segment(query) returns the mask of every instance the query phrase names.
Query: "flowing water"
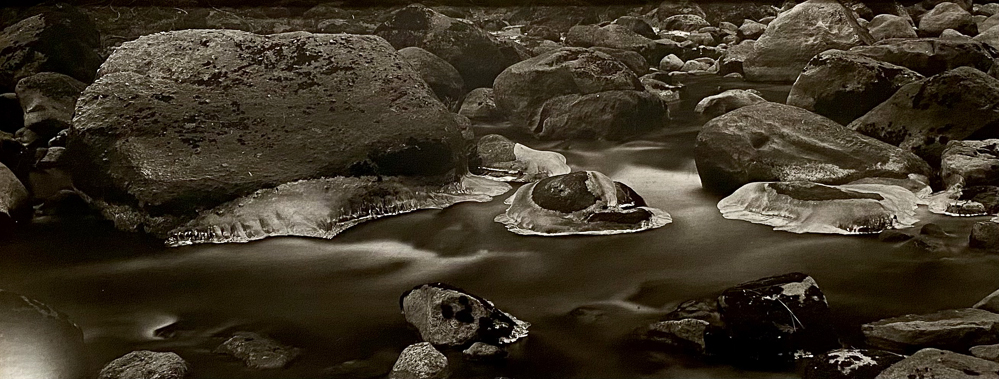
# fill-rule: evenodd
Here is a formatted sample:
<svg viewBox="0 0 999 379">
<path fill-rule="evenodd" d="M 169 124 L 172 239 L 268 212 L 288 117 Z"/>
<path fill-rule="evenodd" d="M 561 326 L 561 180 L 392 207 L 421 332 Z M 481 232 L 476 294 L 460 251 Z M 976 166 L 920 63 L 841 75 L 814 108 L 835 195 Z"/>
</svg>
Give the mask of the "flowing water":
<svg viewBox="0 0 999 379">
<path fill-rule="evenodd" d="M 793 372 L 753 372 L 682 356 L 644 353 L 622 342 L 631 331 L 657 318 L 683 300 L 714 295 L 729 286 L 766 276 L 798 271 L 812 275 L 826 294 L 845 344 L 860 344 L 859 324 L 884 317 L 969 306 L 999 286 L 999 257 L 965 248 L 971 224 L 988 218 L 947 218 L 919 210 L 919 216 L 953 234 L 944 251 L 932 252 L 868 238 L 774 232 L 770 227 L 723 219 L 715 206 L 719 198 L 702 192 L 691 152 L 700 121 L 690 110 L 699 98 L 730 88 L 748 88 L 750 84 L 714 77 L 688 79 L 687 101 L 673 106 L 674 123 L 665 131 L 623 143 L 599 142 L 540 143 L 497 125 L 478 125 L 479 133 L 502 132 L 531 147 L 563 153 L 574 170 L 597 170 L 634 188 L 650 205 L 668 211 L 675 222 L 662 228 L 628 235 L 572 237 L 525 237 L 509 232 L 492 218 L 505 210 L 502 196 L 489 203 L 463 203 L 441 211 L 421 211 L 356 226 L 330 241 L 299 238 L 276 238 L 245 244 L 191 246 L 171 249 L 141 236 L 114 231 L 108 223 L 85 221 L 35 226 L 16 238 L 0 242 L 0 287 L 35 297 L 70 315 L 84 331 L 93 372 L 114 358 L 137 349 L 176 351 L 193 365 L 193 377 L 301 378 L 330 376 L 324 369 L 345 361 L 373 357 L 372 364 L 386 370 L 402 347 L 419 341 L 399 312 L 398 297 L 407 289 L 426 282 L 446 282 L 491 300 L 501 309 L 533 324 L 529 338 L 512 348 L 511 358 L 499 365 L 469 364 L 452 354 L 456 377 L 550 378 L 555 377 L 794 377 Z M 261 331 L 305 351 L 289 368 L 279 371 L 251 371 L 238 362 L 214 355 L 212 349 L 237 330 Z M 753 85 L 774 101 L 783 101 L 789 86 Z"/>
</svg>

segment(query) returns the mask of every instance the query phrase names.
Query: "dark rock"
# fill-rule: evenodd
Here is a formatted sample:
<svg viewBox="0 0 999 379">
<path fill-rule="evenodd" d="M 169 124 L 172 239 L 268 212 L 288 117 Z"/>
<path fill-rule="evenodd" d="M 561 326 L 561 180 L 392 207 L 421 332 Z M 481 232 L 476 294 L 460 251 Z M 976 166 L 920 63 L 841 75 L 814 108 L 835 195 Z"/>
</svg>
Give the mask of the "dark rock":
<svg viewBox="0 0 999 379">
<path fill-rule="evenodd" d="M 922 315 L 908 315 L 885 319 L 862 325 L 862 330 L 868 343 L 872 346 L 900 353 L 911 353 L 923 348 L 937 348 L 958 351 L 964 351 L 973 346 L 999 342 L 999 314 L 980 309 L 965 308 L 941 311 Z"/>
<path fill-rule="evenodd" d="M 25 187 L 9 168 L 0 163 L 0 225 L 1 229 L 8 229 L 12 224 L 29 219 L 31 214 L 30 199 L 30 195 Z"/>
<path fill-rule="evenodd" d="M 986 185 L 999 185 L 999 138 L 981 141 L 961 141 L 957 140 L 949 141 L 941 154 L 941 178 L 946 188 L 951 188 L 957 186 L 966 187 Z"/>
<path fill-rule="evenodd" d="M 849 124 L 889 98 L 904 85 L 923 79 L 923 76 L 907 68 L 875 60 L 858 54 L 836 50 L 828 50 L 815 56 L 804 69 L 792 87 L 786 104 L 797 106 L 829 118 L 843 125 Z"/>
<path fill-rule="evenodd" d="M 871 379 L 893 364 L 905 358 L 904 356 L 885 351 L 868 349 L 837 349 L 805 359 L 802 379 Z"/>
<path fill-rule="evenodd" d="M 280 369 L 286 366 L 300 354 L 300 349 L 284 345 L 274 339 L 251 332 L 238 332 L 213 351 L 217 354 L 225 354 L 241 360 L 247 367 L 258 370 L 269 369 Z"/>
<path fill-rule="evenodd" d="M 691 318 L 659 321 L 649 325 L 639 332 L 639 337 L 642 341 L 665 345 L 669 347 L 684 351 L 708 355 L 714 354 L 715 347 L 709 341 L 713 342 L 716 335 L 720 335 L 724 333 L 720 328 L 711 324 L 707 321 Z"/>
<path fill-rule="evenodd" d="M 13 133 L 24 127 L 23 118 L 23 113 L 18 99 L 16 93 L 5 93 L 0 95 L 0 132 Z"/>
<path fill-rule="evenodd" d="M 38 134 L 39 138 L 48 141 L 61 131 L 67 129 L 71 126 L 76 101 L 82 91 L 86 88 L 86 84 L 67 75 L 48 72 L 43 72 L 21 79 L 18 83 L 15 90 L 23 111 L 24 127 L 29 129 Z"/>
<path fill-rule="evenodd" d="M 593 47 L 592 50 L 604 53 L 609 55 L 620 61 L 629 67 L 635 74 L 639 76 L 647 74 L 649 70 L 649 64 L 645 58 L 640 54 L 634 51 L 617 49 L 604 47 Z"/>
<path fill-rule="evenodd" d="M 942 238 L 950 236 L 943 228 L 936 224 L 932 223 L 927 223 L 920 228 L 920 235 L 938 238 Z"/>
<path fill-rule="evenodd" d="M 973 35 L 977 34 L 977 27 L 972 19 L 972 15 L 957 4 L 949 2 L 941 2 L 928 12 L 921 17 L 918 26 L 918 34 L 922 37 L 928 37 L 939 36 L 945 29 L 953 29 L 967 35 Z"/>
<path fill-rule="evenodd" d="M 719 58 L 719 74 L 724 75 L 732 73 L 744 74 L 744 62 L 752 55 L 755 50 L 755 40 L 744 40 L 737 45 L 729 47 L 722 57 Z"/>
<path fill-rule="evenodd" d="M 662 19 L 659 24 L 660 30 L 673 30 L 691 32 L 697 31 L 697 30 L 711 25 L 701 16 L 689 14 L 679 14 Z"/>
<path fill-rule="evenodd" d="M 765 102 L 738 109 L 713 119 L 702 127 L 695 146 L 695 160 L 703 187 L 710 191 L 727 194 L 747 183 L 757 181 L 791 181 L 800 180 L 831 184 L 841 184 L 867 177 L 907 178 L 911 173 L 928 177 L 933 175 L 929 165 L 911 153 L 854 132 L 828 119 L 796 107 L 775 103 Z"/>
<path fill-rule="evenodd" d="M 484 342 L 492 344 L 508 344 L 527 336 L 527 329 L 530 325 L 498 309 L 489 301 L 467 293 L 459 289 L 440 283 L 432 283 L 415 287 L 402 295 L 400 303 L 406 321 L 418 329 L 423 340 L 437 345 L 452 346 L 461 346 L 476 342 Z"/>
<path fill-rule="evenodd" d="M 0 53 L 0 92 L 12 92 L 17 82 L 23 78 L 42 72 L 53 72 L 65 74 L 83 82 L 92 82 L 102 61 L 98 53 L 101 46 L 101 36 L 93 22 L 88 16 L 68 5 L 59 5 L 14 24 L 0 32 L 0 46 L 4 47 Z"/>
<path fill-rule="evenodd" d="M 352 360 L 341 363 L 323 370 L 324 377 L 351 379 L 367 379 L 386 378 L 390 372 L 392 367 L 400 355 L 398 353 L 386 351 L 382 351 L 369 358 Z"/>
<path fill-rule="evenodd" d="M 138 230 L 144 225 L 147 231 L 161 236 L 202 209 L 209 208 L 261 189 L 296 180 L 341 175 L 399 175 L 442 178 L 448 183 L 464 172 L 464 143 L 458 121 L 436 98 L 420 78 L 383 39 L 375 36 L 319 35 L 301 32 L 263 36 L 237 31 L 187 30 L 149 35 L 121 45 L 102 67 L 101 77 L 80 97 L 67 150 L 72 155 L 74 183 L 121 229 Z"/>
<path fill-rule="evenodd" d="M 5 290 L 0 290 L 0 329 L 4 337 L 0 340 L 0 350 L 3 354 L 2 369 L 3 376 L 23 378 L 80 378 L 87 377 L 87 353 L 82 331 L 64 314 L 37 300 Z"/>
<path fill-rule="evenodd" d="M 697 3 L 690 0 L 679 0 L 677 1 L 663 1 L 657 8 L 655 12 L 655 17 L 660 21 L 676 15 L 684 15 L 686 14 L 698 16 L 702 18 L 706 17 L 705 13 Z"/>
<path fill-rule="evenodd" d="M 621 25 L 642 36 L 652 39 L 658 39 L 658 36 L 646 20 L 642 18 L 631 16 L 621 16 L 612 23 Z"/>
<path fill-rule="evenodd" d="M 994 127 L 999 121 L 999 109 L 993 106 L 999 102 L 999 81 L 980 71 L 967 67 L 960 67 L 953 70 L 905 85 L 890 98 L 850 124 L 849 128 L 912 152 L 934 165 L 940 162 L 942 151 L 950 140 L 981 139 L 999 137 L 999 131 Z"/>
<path fill-rule="evenodd" d="M 984 186 L 970 186 L 962 188 L 959 200 L 973 205 L 978 203 L 985 211 L 977 214 L 994 214 L 999 213 L 999 186 L 993 185 L 988 185 Z"/>
<path fill-rule="evenodd" d="M 988 221 L 984 221 L 980 222 L 976 222 L 972 227 L 969 239 L 969 247 L 991 250 L 999 250 L 999 223 Z"/>
<path fill-rule="evenodd" d="M 408 47 L 397 50 L 400 55 L 410 63 L 423 80 L 430 86 L 437 98 L 446 104 L 456 104 L 464 94 L 464 83 L 459 72 L 448 62 L 425 50 L 417 47 Z"/>
<path fill-rule="evenodd" d="M 744 19 L 760 20 L 777 14 L 776 10 L 773 5 L 776 3 L 765 1 L 742 1 L 734 2 L 727 1 L 725 2 L 704 2 L 700 5 L 705 14 L 704 18 L 711 24 L 719 24 L 722 22 L 729 22 L 735 24 L 740 24 Z"/>
<path fill-rule="evenodd" d="M 930 348 L 919 351 L 903 360 L 896 363 L 880 373 L 875 379 L 902 379 L 925 378 L 974 379 L 999 379 L 999 363 L 952 352 Z"/>
<path fill-rule="evenodd" d="M 494 93 L 492 88 L 478 88 L 469 92 L 465 97 L 458 112 L 458 114 L 473 120 L 495 120 L 503 117 L 502 113 L 498 110 L 494 98 Z"/>
<path fill-rule="evenodd" d="M 51 147 L 46 149 L 46 153 L 36 164 L 36 168 L 41 169 L 46 169 L 59 167 L 63 166 L 63 159 L 65 152 L 65 147 Z"/>
<path fill-rule="evenodd" d="M 501 347 L 481 342 L 476 342 L 462 352 L 466 360 L 473 361 L 496 361 L 504 359 L 508 356 L 508 352 Z"/>
<path fill-rule="evenodd" d="M 730 338 L 729 356 L 741 363 L 766 367 L 783 365 L 793 362 L 795 354 L 801 350 L 814 353 L 824 352 L 838 345 L 836 336 L 830 321 L 829 308 L 825 297 L 812 277 L 799 273 L 792 273 L 748 282 L 724 291 L 718 299 L 719 308 Z"/>
<path fill-rule="evenodd" d="M 739 34 L 742 38 L 754 40 L 761 37 L 764 33 L 766 31 L 767 25 L 751 20 L 745 19 L 742 24 L 739 28 Z"/>
<path fill-rule="evenodd" d="M 576 47 L 605 47 L 623 50 L 634 51 L 642 55 L 647 61 L 650 66 L 657 63 L 665 56 L 677 48 L 665 42 L 651 39 L 636 33 L 623 25 L 615 24 L 609 24 L 604 26 L 590 25 L 578 25 L 570 28 L 565 38 L 565 45 Z"/>
<path fill-rule="evenodd" d="M 181 379 L 187 376 L 190 371 L 188 364 L 177 354 L 170 352 L 155 352 L 143 350 L 129 353 L 110 362 L 100 372 L 97 379 Z"/>
<path fill-rule="evenodd" d="M 618 140 L 663 128 L 668 121 L 668 113 L 666 105 L 656 95 L 643 91 L 621 90 L 623 91 L 606 91 L 584 95 L 573 94 L 556 97 L 545 102 L 541 109 L 537 123 L 531 132 L 539 139 L 595 139 Z"/>
<path fill-rule="evenodd" d="M 793 82 L 811 58 L 822 51 L 833 49 L 848 49 L 859 44 L 860 39 L 856 31 L 850 23 L 842 6 L 836 0 L 809 0 L 782 14 L 769 25 L 764 33 L 756 42 L 754 52 L 745 62 L 744 66 L 746 79 L 752 81 Z M 815 28 L 818 23 L 823 28 Z"/>
<path fill-rule="evenodd" d="M 722 320 L 721 315 L 718 309 L 718 301 L 717 297 L 711 297 L 709 298 L 688 300 L 681 303 L 673 310 L 665 316 L 665 320 L 673 320 L 694 319 L 706 321 L 710 324 L 724 329 L 724 323 Z"/>
<path fill-rule="evenodd" d="M 751 90 L 732 89 L 719 94 L 706 97 L 699 101 L 695 107 L 695 112 L 709 118 L 713 118 L 729 112 L 739 108 L 763 102 L 766 102 L 758 91 L 750 89 Z"/>
<path fill-rule="evenodd" d="M 516 62 L 501 52 L 501 45 L 490 35 L 467 20 L 451 18 L 419 4 L 412 4 L 393 13 L 385 23 L 377 27 L 375 34 L 384 38 L 397 49 L 413 46 L 422 48 L 445 60 L 461 73 L 466 88 L 471 89 L 482 87 L 491 87 L 494 78 L 508 66 Z"/>
<path fill-rule="evenodd" d="M 915 39 L 896 38 L 880 41 L 873 45 L 855 47 L 849 50 L 881 61 L 909 68 L 925 76 L 932 76 L 962 66 L 973 67 L 987 73 L 994 65 L 993 57 L 982 43 L 973 40 L 925 38 Z"/>
<path fill-rule="evenodd" d="M 983 359 L 989 360 L 995 362 L 999 362 L 999 344 L 994 344 L 992 345 L 983 345 L 975 346 L 969 349 L 969 352 L 974 356 Z"/>
<path fill-rule="evenodd" d="M 407 346 L 400 355 L 388 377 L 390 379 L 443 379 L 449 376 L 448 360 L 444 354 L 434 348 L 432 344 L 427 342 L 423 342 Z"/>
<path fill-rule="evenodd" d="M 975 304 L 973 308 L 986 310 L 995 313 L 999 313 L 999 289 L 984 298 Z"/>
<path fill-rule="evenodd" d="M 875 41 L 897 38 L 917 38 L 917 34 L 913 26 L 909 23 L 908 19 L 900 16 L 889 14 L 879 14 L 873 18 L 867 27 L 871 35 Z"/>
<path fill-rule="evenodd" d="M 878 234 L 879 241 L 892 243 L 908 241 L 914 237 L 907 233 L 901 231 L 895 230 L 886 230 Z"/>
</svg>

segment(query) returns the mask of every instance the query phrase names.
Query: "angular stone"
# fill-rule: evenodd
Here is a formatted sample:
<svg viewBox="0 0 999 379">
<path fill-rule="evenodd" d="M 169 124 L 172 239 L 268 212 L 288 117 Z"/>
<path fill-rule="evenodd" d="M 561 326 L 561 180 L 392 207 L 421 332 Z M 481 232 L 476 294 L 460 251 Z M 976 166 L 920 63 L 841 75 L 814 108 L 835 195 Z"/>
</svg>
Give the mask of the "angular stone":
<svg viewBox="0 0 999 379">
<path fill-rule="evenodd" d="M 869 345 L 901 353 L 911 353 L 923 348 L 937 348 L 958 351 L 964 351 L 973 346 L 999 342 L 999 314 L 980 309 L 965 308 L 941 311 L 922 315 L 908 315 L 885 319 L 862 325 L 862 330 Z"/>
<path fill-rule="evenodd" d="M 970 356 L 932 348 L 927 348 L 919 351 L 903 360 L 896 363 L 880 373 L 875 379 L 902 379 L 925 378 L 972 379 L 999 379 L 999 363 L 993 362 Z"/>
<path fill-rule="evenodd" d="M 744 74 L 744 63 L 753 53 L 755 49 L 755 40 L 745 40 L 736 45 L 732 46 L 727 49 L 723 56 L 719 58 L 719 74 L 724 75 L 732 73 Z"/>
<path fill-rule="evenodd" d="M 229 355 L 242 361 L 249 368 L 258 370 L 283 368 L 300 355 L 301 349 L 287 346 L 273 339 L 253 332 L 238 332 L 215 349 L 215 353 Z"/>
<path fill-rule="evenodd" d="M 444 354 L 434 348 L 432 344 L 427 342 L 422 342 L 408 346 L 403 350 L 388 377 L 390 379 L 443 379 L 449 376 L 448 360 Z"/>
<path fill-rule="evenodd" d="M 86 84 L 67 75 L 48 72 L 43 72 L 25 78 L 19 81 L 15 89 L 23 111 L 24 119 L 24 127 L 29 129 L 38 134 L 40 139 L 47 141 L 55 136 L 61 131 L 67 129 L 71 126 L 76 101 L 82 91 L 86 88 Z"/>
<path fill-rule="evenodd" d="M 879 14 L 872 19 L 868 26 L 869 31 L 873 38 L 878 41 L 895 38 L 918 38 L 916 31 L 906 18 L 900 16 L 889 14 Z"/>
<path fill-rule="evenodd" d="M 566 164 L 566 158 L 561 154 L 554 152 L 535 150 L 496 134 L 490 134 L 480 138 L 474 156 L 470 158 L 470 168 L 473 173 L 498 180 L 520 182 L 530 182 L 543 179 L 551 176 L 568 174 L 572 169 Z"/>
<path fill-rule="evenodd" d="M 641 35 L 622 25 L 616 24 L 609 24 L 604 26 L 592 25 L 578 25 L 570 28 L 565 38 L 565 45 L 576 47 L 604 47 L 637 52 L 643 56 L 650 65 L 657 63 L 665 56 L 670 53 L 671 46 Z"/>
<path fill-rule="evenodd" d="M 925 37 L 939 36 L 945 29 L 953 29 L 967 35 L 972 35 L 977 34 L 977 27 L 972 19 L 972 15 L 960 6 L 951 2 L 941 2 L 919 19 L 918 31 L 920 36 Z"/>
<path fill-rule="evenodd" d="M 181 379 L 189 375 L 190 369 L 186 361 L 176 354 L 171 352 L 156 352 L 144 350 L 131 352 L 108 363 L 99 373 L 98 379 L 147 379 L 151 378 L 162 379 Z"/>
<path fill-rule="evenodd" d="M 30 200 L 30 195 L 25 187 L 10 169 L 0 163 L 0 225 L 6 229 L 16 222 L 24 221 L 30 218 L 31 213 Z"/>
<path fill-rule="evenodd" d="M 690 32 L 696 31 L 701 28 L 710 26 L 712 24 L 709 23 L 700 16 L 691 14 L 682 14 L 678 15 L 673 15 L 661 20 L 659 24 L 660 30 L 674 30 Z"/>
<path fill-rule="evenodd" d="M 603 47 L 591 47 L 592 50 L 608 54 L 626 65 L 637 75 L 641 76 L 647 74 L 649 70 L 649 64 L 642 55 L 634 51 Z"/>
<path fill-rule="evenodd" d="M 462 352 L 466 360 L 473 361 L 494 361 L 501 360 L 507 357 L 508 352 L 501 347 L 481 342 L 476 342 Z"/>
<path fill-rule="evenodd" d="M 739 33 L 743 38 L 750 39 L 754 40 L 762 36 L 766 30 L 767 26 L 761 23 L 752 20 L 746 19 L 739 28 Z"/>
<path fill-rule="evenodd" d="M 459 109 L 458 114 L 473 120 L 494 120 L 502 118 L 502 114 L 497 108 L 494 97 L 494 93 L 492 88 L 476 88 L 467 94 Z"/>
</svg>

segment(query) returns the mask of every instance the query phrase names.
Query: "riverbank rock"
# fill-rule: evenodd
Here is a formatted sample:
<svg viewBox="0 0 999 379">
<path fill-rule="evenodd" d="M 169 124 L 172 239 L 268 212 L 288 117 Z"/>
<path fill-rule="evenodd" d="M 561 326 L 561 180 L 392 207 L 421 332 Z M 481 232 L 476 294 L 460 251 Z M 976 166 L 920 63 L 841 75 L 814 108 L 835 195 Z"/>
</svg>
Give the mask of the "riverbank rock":
<svg viewBox="0 0 999 379">
<path fill-rule="evenodd" d="M 481 137 L 477 144 L 476 154 L 469 160 L 471 172 L 501 181 L 530 182 L 543 179 L 552 176 L 568 174 L 571 170 L 566 163 L 566 158 L 561 154 L 554 152 L 535 150 L 496 134 L 492 134 Z"/>
<path fill-rule="evenodd" d="M 905 358 L 904 356 L 885 351 L 869 349 L 853 349 L 846 348 L 834 350 L 807 358 L 803 370 L 803 379 L 852 379 L 873 378 L 889 367 Z"/>
<path fill-rule="evenodd" d="M 917 38 L 918 36 L 916 31 L 906 18 L 900 16 L 889 14 L 879 14 L 873 18 L 867 26 L 870 33 L 874 40 L 878 41 L 895 38 Z"/>
<path fill-rule="evenodd" d="M 729 112 L 739 108 L 763 102 L 767 102 L 759 91 L 751 89 L 750 90 L 732 89 L 719 94 L 706 97 L 699 101 L 695 107 L 694 111 L 703 116 L 709 118 L 713 118 Z"/>
<path fill-rule="evenodd" d="M 110 362 L 100 372 L 97 379 L 145 379 L 149 378 L 166 379 L 183 379 L 189 374 L 190 369 L 186 361 L 176 354 L 171 352 L 157 352 L 142 350 L 129 353 Z"/>
<path fill-rule="evenodd" d="M 881 61 L 909 68 L 925 76 L 932 76 L 955 68 L 965 66 L 972 67 L 987 73 L 994 65 L 993 58 L 986 48 L 981 42 L 965 39 L 953 39 L 925 38 L 915 39 L 897 38 L 880 41 L 873 45 L 852 47 L 850 51 Z"/>
<path fill-rule="evenodd" d="M 809 0 L 796 6 L 788 12 L 782 13 L 768 26 L 762 36 L 756 41 L 754 52 L 744 63 L 745 76 L 748 81 L 793 82 L 811 58 L 822 51 L 833 49 L 848 49 L 860 43 L 860 38 L 850 23 L 842 6 L 836 0 Z"/>
<path fill-rule="evenodd" d="M 934 165 L 940 162 L 942 152 L 949 141 L 969 139 L 981 139 L 999 137 L 999 131 L 993 127 L 999 120 L 999 108 L 993 106 L 999 102 L 999 80 L 971 67 L 960 67 L 953 70 L 905 85 L 890 98 L 850 124 L 849 128 L 912 152 Z"/>
<path fill-rule="evenodd" d="M 967 308 L 947 310 L 921 315 L 908 315 L 885 319 L 862 325 L 862 330 L 869 345 L 887 350 L 902 353 L 911 353 L 922 348 L 936 348 L 957 351 L 965 351 L 973 346 L 999 342 L 999 314 L 980 309 Z"/>
<path fill-rule="evenodd" d="M 795 353 L 801 351 L 816 353 L 828 351 L 838 345 L 835 332 L 830 322 L 829 307 L 824 295 L 813 278 L 803 273 L 791 273 L 751 281 L 725 290 L 718 298 L 719 309 L 729 334 L 730 356 L 741 363 L 764 367 L 781 366 L 793 362 Z"/>
<path fill-rule="evenodd" d="M 944 31 L 948 29 L 952 29 L 966 35 L 974 35 L 978 32 L 977 27 L 970 13 L 957 4 L 950 2 L 941 2 L 928 12 L 921 17 L 918 26 L 918 34 L 922 37 L 928 37 L 939 36 Z"/>
<path fill-rule="evenodd" d="M 655 94 L 645 91 L 623 90 L 614 90 L 587 94 L 572 94 L 555 97 L 545 102 L 540 110 L 537 123 L 531 131 L 536 138 L 545 140 L 590 139 L 619 140 L 663 128 L 667 125 L 669 118 L 667 105 Z"/>
<path fill-rule="evenodd" d="M 438 99 L 447 104 L 454 104 L 460 100 L 464 94 L 464 82 L 459 72 L 448 62 L 425 50 L 417 47 L 407 47 L 398 50 L 399 55 L 409 62 L 420 76 L 430 87 Z"/>
<path fill-rule="evenodd" d="M 719 59 L 719 75 L 725 75 L 733 73 L 744 74 L 744 62 L 755 52 L 755 40 L 744 40 L 738 44 L 728 48 L 724 54 Z"/>
<path fill-rule="evenodd" d="M 753 20 L 746 19 L 739 28 L 739 32 L 740 36 L 746 39 L 752 39 L 754 40 L 762 36 L 766 30 L 767 25 L 757 22 Z"/>
<path fill-rule="evenodd" d="M 999 223 L 988 221 L 984 221 L 973 224 L 969 238 L 969 247 L 996 251 L 999 250 Z"/>
<path fill-rule="evenodd" d="M 9 168 L 0 163 L 0 225 L 6 229 L 11 227 L 15 223 L 28 220 L 31 214 L 30 195 L 26 188 Z"/>
<path fill-rule="evenodd" d="M 494 93 L 492 88 L 477 88 L 467 93 L 457 114 L 467 117 L 472 120 L 481 120 L 485 121 L 501 119 L 503 117 L 502 113 L 498 110 L 495 102 Z"/>
<path fill-rule="evenodd" d="M 991 345 L 981 345 L 970 348 L 969 351 L 973 356 L 983 359 L 989 360 L 995 362 L 999 362 L 999 344 L 995 344 Z"/>
<path fill-rule="evenodd" d="M 0 377 L 9 378 L 81 378 L 87 376 L 87 354 L 82 331 L 64 314 L 37 300 L 5 290 L 0 290 L 0 333 L 3 337 L 0 341 Z"/>
<path fill-rule="evenodd" d="M 642 198 L 630 188 L 596 171 L 581 171 L 552 177 L 520 187 L 514 195 L 505 202 L 510 206 L 504 213 L 497 216 L 494 221 L 505 225 L 511 232 L 523 235 L 557 236 L 564 235 L 604 235 L 637 232 L 661 227 L 672 222 L 670 215 L 659 209 L 648 207 Z"/>
<path fill-rule="evenodd" d="M 38 139 L 47 146 L 47 142 L 61 131 L 67 129 L 71 126 L 76 101 L 82 91 L 86 88 L 86 84 L 67 75 L 49 72 L 43 72 L 25 78 L 19 81 L 15 90 L 23 111 L 23 117 L 24 127 L 38 135 Z"/>
<path fill-rule="evenodd" d="M 997 25 L 985 30 L 981 32 L 973 38 L 974 41 L 991 46 L 994 50 L 999 50 L 999 25 Z"/>
<path fill-rule="evenodd" d="M 757 181 L 808 181 L 826 184 L 842 184 L 867 177 L 909 178 L 910 174 L 927 178 L 933 175 L 929 165 L 911 153 L 854 132 L 828 119 L 797 107 L 777 103 L 767 102 L 744 107 L 715 118 L 704 125 L 698 135 L 694 151 L 697 168 L 703 187 L 710 192 L 728 194 L 747 183 Z"/>
<path fill-rule="evenodd" d="M 712 26 L 704 18 L 698 15 L 690 14 L 680 14 L 667 17 L 659 22 L 659 29 L 669 31 L 673 30 L 677 31 L 694 32 L 702 28 Z"/>
<path fill-rule="evenodd" d="M 999 313 L 999 289 L 984 298 L 975 304 L 973 308 L 986 310 L 995 313 Z"/>
<path fill-rule="evenodd" d="M 786 104 L 800 107 L 829 118 L 845 126 L 889 98 L 904 85 L 923 79 L 923 76 L 907 68 L 875 60 L 865 56 L 840 50 L 828 50 L 813 57 L 800 74 L 792 87 Z"/>
<path fill-rule="evenodd" d="M 652 26 L 644 18 L 632 16 L 621 16 L 614 20 L 613 24 L 621 25 L 638 34 L 651 39 L 657 39 L 658 36 Z"/>
<path fill-rule="evenodd" d="M 431 283 L 418 286 L 404 293 L 400 299 L 400 306 L 407 322 L 416 328 L 424 341 L 437 345 L 450 346 L 465 346 L 477 341 L 492 344 L 509 344 L 527 336 L 530 323 L 519 320 L 495 307 L 492 302 L 468 293 L 460 289 L 441 283 Z"/>
<path fill-rule="evenodd" d="M 501 44 L 493 37 L 467 20 L 452 18 L 419 4 L 412 4 L 397 11 L 390 15 L 388 20 L 376 28 L 375 34 L 385 39 L 397 49 L 413 46 L 424 49 L 448 62 L 461 74 L 466 88 L 471 89 L 482 87 L 491 87 L 496 76 L 511 64 L 516 63 L 516 59 L 504 54 Z"/>
<path fill-rule="evenodd" d="M 101 48 L 101 36 L 93 22 L 89 17 L 73 7 L 63 4 L 9 26 L 0 33 L 0 46 L 4 47 L 0 53 L 0 93 L 13 91 L 20 79 L 42 72 L 53 72 L 65 74 L 86 83 L 92 82 L 102 59 L 98 53 Z"/>
<path fill-rule="evenodd" d="M 592 25 L 577 25 L 570 28 L 565 38 L 565 45 L 576 47 L 604 47 L 637 52 L 645 58 L 649 66 L 656 64 L 673 49 L 669 44 L 648 38 L 633 31 L 624 25 L 614 24 L 609 24 L 604 26 Z"/>
<path fill-rule="evenodd" d="M 301 353 L 300 349 L 284 345 L 274 339 L 252 332 L 238 332 L 215 349 L 215 353 L 228 355 L 240 360 L 249 368 L 259 370 L 284 368 Z"/>
<path fill-rule="evenodd" d="M 445 379 L 450 375 L 447 357 L 439 351 L 429 342 L 421 342 L 407 347 L 403 350 L 388 376 L 389 379 Z"/>
<path fill-rule="evenodd" d="M 941 154 L 941 177 L 946 188 L 952 188 L 956 186 L 965 187 L 984 185 L 999 185 L 999 138 L 980 141 L 949 141 Z"/>
<path fill-rule="evenodd" d="M 204 210 L 262 189 L 302 179 L 343 175 L 399 175 L 438 179 L 439 184 L 455 182 L 465 170 L 462 125 L 433 95 L 429 88 L 384 40 L 375 36 L 327 35 L 300 32 L 263 36 L 238 31 L 216 30 L 188 30 L 149 35 L 121 45 L 101 68 L 101 77 L 80 96 L 66 152 L 72 154 L 74 183 L 120 230 L 144 230 L 160 236 Z"/>
<path fill-rule="evenodd" d="M 678 57 L 674 54 L 670 54 L 663 58 L 660 62 L 658 66 L 659 70 L 665 72 L 679 71 L 684 65 L 684 61 Z"/>
<path fill-rule="evenodd" d="M 918 220 L 915 216 L 919 200 L 912 192 L 899 186 L 870 184 L 851 184 L 832 186 L 808 182 L 754 182 L 745 185 L 718 203 L 718 208 L 726 219 L 732 219 L 773 226 L 774 230 L 798 233 L 861 234 L 876 234 L 886 230 L 912 227 Z"/>
<path fill-rule="evenodd" d="M 994 362 L 962 354 L 931 348 L 921 350 L 899 362 L 894 364 L 878 375 L 875 379 L 902 379 L 925 378 L 976 379 L 999 379 L 999 363 Z"/>
<path fill-rule="evenodd" d="M 636 75 L 641 76 L 648 73 L 650 66 L 646 59 L 640 54 L 634 51 L 603 47 L 591 47 L 592 50 L 601 52 L 611 56 L 628 66 Z"/>
</svg>

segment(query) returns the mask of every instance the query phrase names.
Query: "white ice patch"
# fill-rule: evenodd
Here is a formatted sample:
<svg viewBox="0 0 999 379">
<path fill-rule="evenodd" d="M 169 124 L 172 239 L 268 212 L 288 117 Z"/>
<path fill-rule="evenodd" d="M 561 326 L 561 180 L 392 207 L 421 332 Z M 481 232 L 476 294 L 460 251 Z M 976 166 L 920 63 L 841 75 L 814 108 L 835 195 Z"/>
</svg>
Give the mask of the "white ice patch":
<svg viewBox="0 0 999 379">
<path fill-rule="evenodd" d="M 865 355 L 855 351 L 843 350 L 838 350 L 827 353 L 830 363 L 834 364 L 844 376 L 849 376 L 851 372 L 864 366 L 873 366 L 877 365 L 877 362 L 871 358 Z"/>
</svg>

